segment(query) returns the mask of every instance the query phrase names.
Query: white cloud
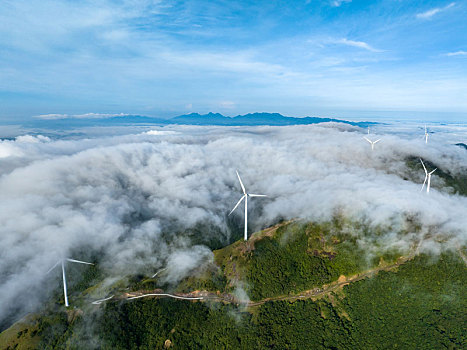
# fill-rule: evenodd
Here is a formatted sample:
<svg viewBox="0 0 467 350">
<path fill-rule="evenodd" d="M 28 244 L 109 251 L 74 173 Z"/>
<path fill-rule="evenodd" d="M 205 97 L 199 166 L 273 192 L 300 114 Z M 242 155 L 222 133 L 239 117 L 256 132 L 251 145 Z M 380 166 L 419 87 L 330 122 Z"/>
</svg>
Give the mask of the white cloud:
<svg viewBox="0 0 467 350">
<path fill-rule="evenodd" d="M 353 1 L 351 0 L 333 0 L 332 2 L 331 0 L 331 5 L 335 7 L 339 7 L 344 3 L 349 3 Z"/>
<path fill-rule="evenodd" d="M 33 116 L 33 118 L 45 120 L 50 120 L 71 119 L 99 119 L 103 118 L 120 117 L 128 116 L 128 114 L 121 113 L 117 114 L 94 113 L 87 113 L 83 114 L 78 114 L 74 115 L 64 114 L 48 114 Z"/>
<path fill-rule="evenodd" d="M 15 141 L 21 143 L 33 143 L 46 142 L 50 142 L 51 140 L 50 138 L 42 135 L 32 136 L 34 135 L 24 135 L 16 137 Z"/>
<path fill-rule="evenodd" d="M 373 52 L 383 52 L 383 50 L 376 49 L 371 46 L 367 43 L 362 41 L 357 41 L 351 40 L 344 38 L 341 39 L 333 41 L 336 43 L 354 47 L 364 49 Z"/>
<path fill-rule="evenodd" d="M 111 277 L 134 273 L 150 274 L 170 264 L 167 277 L 175 281 L 190 273 L 196 266 L 213 258 L 209 250 L 193 240 L 224 238 L 230 234 L 226 221 L 226 215 L 236 202 L 241 191 L 235 173 L 237 168 L 248 191 L 270 195 L 267 199 L 252 202 L 250 221 L 251 230 L 275 223 L 278 217 L 328 220 L 337 208 L 348 217 L 358 220 L 364 218 L 373 225 L 394 225 L 394 232 L 379 238 L 388 246 L 408 246 L 422 234 L 435 230 L 441 235 L 448 234 L 444 242 L 467 244 L 467 219 L 464 214 L 467 198 L 440 191 L 442 180 L 434 173 L 430 197 L 419 191 L 424 174 L 422 168 L 411 170 L 405 166 L 406 156 L 414 155 L 435 163 L 441 170 L 462 173 L 466 171 L 467 157 L 465 150 L 449 144 L 440 136 L 427 147 L 421 138 L 409 139 L 385 134 L 373 153 L 363 137 L 365 130 L 360 133 L 353 128 L 336 128 L 329 124 L 325 126 L 310 126 L 232 128 L 214 127 L 171 127 L 160 137 L 143 133 L 111 137 L 41 142 L 0 141 L 0 154 L 15 154 L 0 159 L 0 292 L 0 318 L 9 313 L 10 306 L 38 304 L 45 296 L 40 292 L 45 281 L 53 285 L 53 276 L 44 275 L 60 254 L 73 253 L 73 258 L 86 261 L 92 251 L 99 252 L 101 268 Z M 404 225 L 405 215 L 416 217 L 422 222 L 422 232 L 405 235 L 396 229 Z M 201 236 L 186 231 L 199 223 L 206 224 Z M 233 215 L 233 227 L 241 231 L 242 216 L 240 212 Z M 364 242 L 371 249 L 371 237 Z M 416 182 L 406 181 L 407 176 L 415 178 Z M 433 246 L 439 245 L 435 236 Z M 458 137 L 465 140 L 465 132 Z"/>
<path fill-rule="evenodd" d="M 467 51 L 459 50 L 461 51 L 453 52 L 451 52 L 444 55 L 448 56 L 467 56 Z"/>
<path fill-rule="evenodd" d="M 0 141 L 0 158 L 4 158 L 18 156 L 22 156 L 23 154 L 18 148 L 14 146 L 11 142 L 7 141 Z"/>
<path fill-rule="evenodd" d="M 425 19 L 429 19 L 435 15 L 452 7 L 456 4 L 454 2 L 444 7 L 434 8 L 425 12 L 416 14 L 416 18 Z"/>
<path fill-rule="evenodd" d="M 222 101 L 220 102 L 219 103 L 219 107 L 225 109 L 231 109 L 235 108 L 236 105 L 235 102 L 231 101 Z"/>
<path fill-rule="evenodd" d="M 144 133 L 144 134 L 156 136 L 172 135 L 179 134 L 175 131 L 161 130 L 150 130 Z"/>
</svg>

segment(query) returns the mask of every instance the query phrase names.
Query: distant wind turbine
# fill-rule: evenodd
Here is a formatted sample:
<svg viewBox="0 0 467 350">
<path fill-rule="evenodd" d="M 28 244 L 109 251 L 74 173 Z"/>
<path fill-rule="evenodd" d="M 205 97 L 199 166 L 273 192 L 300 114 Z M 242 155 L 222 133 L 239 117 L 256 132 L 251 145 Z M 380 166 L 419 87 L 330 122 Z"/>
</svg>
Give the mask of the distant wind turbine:
<svg viewBox="0 0 467 350">
<path fill-rule="evenodd" d="M 429 136 L 426 125 L 425 126 L 425 142 L 427 145 L 428 141 L 428 136 Z"/>
<path fill-rule="evenodd" d="M 420 160 L 424 169 L 426 175 L 422 186 L 421 191 L 423 191 L 426 182 L 427 184 L 427 193 L 429 193 L 430 189 L 431 179 L 431 175 L 438 169 L 436 168 L 430 172 L 428 172 L 421 158 Z"/>
<path fill-rule="evenodd" d="M 51 268 L 48 270 L 46 274 L 47 274 L 52 271 L 55 267 L 61 264 L 62 272 L 63 283 L 64 293 L 65 306 L 67 307 L 69 306 L 68 302 L 67 291 L 66 277 L 65 268 L 65 263 L 66 261 L 84 264 L 90 265 L 94 265 L 94 264 L 77 260 L 68 258 L 62 258 Z"/>
<path fill-rule="evenodd" d="M 363 138 L 368 141 L 371 145 L 372 150 L 374 150 L 374 145 L 382 139 L 375 140 L 377 141 L 372 141 L 370 140 L 366 137 Z"/>
<path fill-rule="evenodd" d="M 368 136 L 370 133 L 370 126 L 368 126 Z"/>
<path fill-rule="evenodd" d="M 247 193 L 239 174 L 237 170 L 236 173 L 239 180 L 243 193 L 244 194 L 234 207 L 229 214 L 230 215 L 232 214 L 234 210 L 238 207 L 241 202 L 245 199 L 245 208 L 244 221 L 245 219 L 244 226 L 244 238 L 245 242 L 248 238 L 247 233 L 247 227 L 248 223 L 247 218 L 248 198 L 249 197 L 268 197 L 265 195 L 257 194 L 253 194 Z"/>
</svg>

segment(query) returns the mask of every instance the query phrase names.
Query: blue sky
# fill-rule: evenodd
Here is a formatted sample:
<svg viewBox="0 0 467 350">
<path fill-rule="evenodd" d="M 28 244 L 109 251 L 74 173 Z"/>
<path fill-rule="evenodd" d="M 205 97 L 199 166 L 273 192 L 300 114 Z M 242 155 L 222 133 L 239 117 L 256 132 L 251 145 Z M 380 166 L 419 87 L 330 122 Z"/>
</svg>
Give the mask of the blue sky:
<svg viewBox="0 0 467 350">
<path fill-rule="evenodd" d="M 291 116 L 347 114 L 374 111 L 405 111 L 467 114 L 467 0 L 449 1 L 374 0 L 233 1 L 69 0 L 2 0 L 0 4 L 0 120 L 20 119 L 49 114 L 79 115 L 86 113 L 134 113 L 156 116 L 170 116 L 183 113 L 212 111 L 232 115 L 257 111 L 280 112 Z"/>
</svg>

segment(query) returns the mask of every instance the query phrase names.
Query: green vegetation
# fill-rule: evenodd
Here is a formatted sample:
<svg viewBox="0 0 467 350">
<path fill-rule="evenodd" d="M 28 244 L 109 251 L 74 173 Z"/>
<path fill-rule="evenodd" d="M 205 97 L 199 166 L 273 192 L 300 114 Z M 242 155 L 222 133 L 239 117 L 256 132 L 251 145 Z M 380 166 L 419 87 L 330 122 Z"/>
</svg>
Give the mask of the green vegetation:
<svg viewBox="0 0 467 350">
<path fill-rule="evenodd" d="M 39 344 L 40 338 L 38 334 L 38 318 L 33 316 L 29 316 L 16 323 L 11 327 L 0 334 L 0 349 L 13 349 L 22 350 L 37 349 Z"/>
<path fill-rule="evenodd" d="M 332 223 L 320 224 L 290 222 L 282 224 L 255 234 L 247 243 L 240 241 L 214 252 L 217 265 L 208 266 L 197 275 L 186 279 L 177 288 L 180 292 L 196 289 L 225 292 L 234 290 L 240 281 L 246 282 L 250 297 L 257 300 L 279 295 L 285 296 L 335 281 L 341 275 L 353 275 L 376 267 L 383 268 L 377 274 L 322 293 L 315 297 L 296 300 L 272 300 L 247 308 L 223 302 L 147 298 L 134 300 L 112 300 L 97 308 L 50 311 L 28 323 L 17 324 L 0 335 L 0 349 L 27 349 L 29 345 L 42 349 L 279 349 L 461 349 L 467 342 L 467 297 L 465 293 L 467 285 L 467 267 L 458 251 L 448 251 L 436 256 L 419 255 L 388 271 L 383 269 L 400 257 L 400 252 L 375 249 L 368 258 L 359 247 L 358 240 L 367 237 L 378 237 L 385 234 L 384 228 L 372 229 L 366 226 L 335 219 Z M 158 281 L 149 279 L 136 282 L 146 286 L 156 286 Z"/>
<path fill-rule="evenodd" d="M 226 279 L 223 273 L 217 266 L 213 265 L 208 265 L 205 269 L 196 275 L 195 276 L 191 276 L 185 279 L 177 286 L 176 291 L 179 292 L 188 292 L 196 290 L 221 291 L 225 291 L 226 287 Z"/>
<path fill-rule="evenodd" d="M 232 305 L 214 304 L 166 299 L 146 299 L 107 303 L 102 315 L 85 315 L 67 325 L 63 314 L 56 319 L 49 318 L 41 323 L 42 349 L 82 349 L 97 344 L 102 349 L 163 349 L 165 345 L 175 349 L 267 349 L 393 349 L 461 349 L 466 342 L 467 299 L 464 292 L 467 285 L 466 264 L 454 253 L 445 253 L 438 257 L 422 255 L 401 266 L 398 271 L 382 272 L 375 276 L 347 285 L 340 291 L 316 300 L 280 301 L 270 301 L 247 312 Z M 91 321 L 94 326 L 93 340 L 90 336 L 88 326 Z"/>
<path fill-rule="evenodd" d="M 324 260 L 333 258 L 321 257 L 319 252 L 308 251 L 308 246 L 309 240 L 306 234 L 297 225 L 290 230 L 291 236 L 288 240 L 281 245 L 280 241 L 270 237 L 266 237 L 260 241 L 256 243 L 250 259 L 247 280 L 251 286 L 250 295 L 253 300 L 259 300 L 264 298 L 283 294 L 288 292 L 295 293 L 301 290 L 305 290 L 311 287 L 326 284 L 339 277 L 338 273 Z"/>
<path fill-rule="evenodd" d="M 420 256 L 408 263 L 403 265 L 397 273 L 391 272 L 381 272 L 376 278 L 355 283 L 345 289 L 345 298 L 341 301 L 344 308 L 352 321 L 352 333 L 355 340 L 364 348 L 375 348 L 376 344 L 379 348 L 430 349 L 439 349 L 444 348 L 459 349 L 467 344 L 466 322 L 467 316 L 467 299 L 465 292 L 467 285 L 467 270 L 465 265 L 458 255 L 445 253 L 438 257 Z"/>
<path fill-rule="evenodd" d="M 341 219 L 335 219 L 333 223 L 322 224 L 306 223 L 286 223 L 253 235 L 249 242 L 238 242 L 226 248 L 215 251 L 216 263 L 222 268 L 232 290 L 238 281 L 242 280 L 247 282 L 249 297 L 255 300 L 302 291 L 327 284 L 338 279 L 340 275 L 353 275 L 382 263 L 394 262 L 397 258 L 401 256 L 401 252 L 382 249 L 379 253 L 368 260 L 365 253 L 358 243 L 358 239 L 367 236 L 376 236 L 382 233 L 371 230 L 365 225 L 348 224 Z M 352 227 L 351 232 L 347 227 Z"/>
</svg>

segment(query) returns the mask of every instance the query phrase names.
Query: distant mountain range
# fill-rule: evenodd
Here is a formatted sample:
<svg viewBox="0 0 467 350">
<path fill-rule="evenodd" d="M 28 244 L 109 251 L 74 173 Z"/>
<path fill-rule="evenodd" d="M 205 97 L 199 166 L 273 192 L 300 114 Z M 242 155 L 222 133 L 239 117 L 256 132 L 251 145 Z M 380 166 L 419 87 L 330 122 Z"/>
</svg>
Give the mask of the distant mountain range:
<svg viewBox="0 0 467 350">
<path fill-rule="evenodd" d="M 33 126 L 44 126 L 58 128 L 62 128 L 92 126 L 104 126 L 127 125 L 157 125 L 161 126 L 174 124 L 180 125 L 244 126 L 257 126 L 264 125 L 277 126 L 318 124 L 316 123 L 330 122 L 343 123 L 355 126 L 364 127 L 376 124 L 375 122 L 354 122 L 343 120 L 330 118 L 310 117 L 297 118 L 284 116 L 278 113 L 252 113 L 244 115 L 239 115 L 235 117 L 228 117 L 218 113 L 212 113 L 204 114 L 193 113 L 185 115 L 181 115 L 170 119 L 166 119 L 135 115 L 118 116 L 102 118 L 70 118 L 50 120 L 45 120 L 38 119 L 33 122 Z"/>
<path fill-rule="evenodd" d="M 327 122 L 333 122 L 344 123 L 356 126 L 365 127 L 377 123 L 371 122 L 354 122 L 338 119 L 314 117 L 305 117 L 301 118 L 287 117 L 277 113 L 252 113 L 244 115 L 239 115 L 235 117 L 227 117 L 217 113 L 211 113 L 203 115 L 196 113 L 190 113 L 192 114 L 178 116 L 169 120 L 173 124 L 206 125 L 246 126 L 270 125 L 274 126 L 295 125 L 303 125 Z"/>
</svg>

